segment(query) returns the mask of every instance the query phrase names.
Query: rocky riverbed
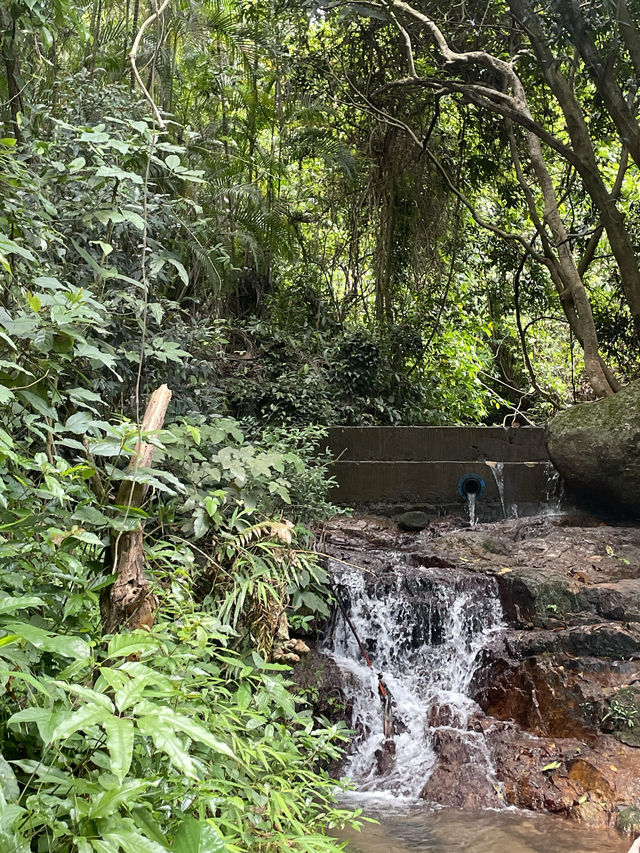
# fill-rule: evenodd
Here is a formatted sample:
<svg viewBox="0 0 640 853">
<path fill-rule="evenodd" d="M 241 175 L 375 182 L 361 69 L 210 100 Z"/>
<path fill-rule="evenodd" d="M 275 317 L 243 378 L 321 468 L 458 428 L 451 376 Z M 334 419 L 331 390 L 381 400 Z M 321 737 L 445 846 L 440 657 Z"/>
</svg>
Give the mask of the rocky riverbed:
<svg viewBox="0 0 640 853">
<path fill-rule="evenodd" d="M 476 670 L 467 691 L 477 705 L 464 719 L 464 729 L 483 736 L 493 769 L 490 778 L 484 766 L 469 762 L 468 735 L 448 723 L 446 707 L 433 707 L 427 725 L 434 759 L 419 794 L 428 803 L 472 809 L 505 805 L 560 814 L 593 826 L 614 826 L 627 832 L 640 829 L 640 529 L 632 525 L 608 526 L 585 514 L 562 514 L 514 519 L 469 528 L 463 518 L 439 518 L 417 533 L 402 532 L 393 520 L 363 516 L 329 522 L 320 536 L 321 549 L 339 564 L 363 573 L 366 583 L 380 600 L 393 593 L 400 573 L 404 596 L 414 597 L 417 620 L 406 636 L 419 637 L 426 588 L 448 583 L 479 598 L 496 588 L 505 624 L 479 651 Z M 351 721 L 352 701 L 333 659 L 316 648 L 295 670 L 299 684 L 317 688 L 319 712 Z M 384 773 L 384 755 L 379 770 Z"/>
</svg>

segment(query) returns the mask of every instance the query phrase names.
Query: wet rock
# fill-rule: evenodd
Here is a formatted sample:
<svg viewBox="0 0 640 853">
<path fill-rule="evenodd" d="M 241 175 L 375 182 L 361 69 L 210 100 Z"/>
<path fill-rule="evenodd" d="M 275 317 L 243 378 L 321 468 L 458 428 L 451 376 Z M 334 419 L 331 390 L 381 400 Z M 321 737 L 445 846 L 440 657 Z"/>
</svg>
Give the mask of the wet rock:
<svg viewBox="0 0 640 853">
<path fill-rule="evenodd" d="M 605 739 L 596 750 L 575 739 L 532 738 L 514 728 L 507 727 L 503 729 L 498 728 L 488 735 L 498 777 L 503 787 L 503 797 L 508 804 L 523 808 L 548 811 L 586 822 L 593 826 L 609 826 L 614 824 L 618 813 L 618 804 L 626 798 L 635 801 L 640 788 L 636 773 L 636 763 L 630 754 L 632 750 L 622 751 L 616 748 L 614 739 Z"/>
<path fill-rule="evenodd" d="M 575 514 L 507 520 L 469 530 L 458 520 L 433 520 L 420 533 L 402 534 L 389 520 L 339 519 L 327 527 L 324 551 L 363 569 L 365 588 L 379 600 L 407 599 L 405 618 L 399 619 L 397 641 L 399 652 L 444 642 L 449 593 L 471 592 L 464 618 L 473 618 L 474 608 L 499 593 L 506 625 L 483 651 L 470 693 L 482 709 L 469 723 L 469 732 L 457 731 L 454 711 L 444 702 L 433 706 L 427 721 L 436 755 L 434 768 L 421 793 L 428 801 L 445 806 L 476 808 L 506 804 L 565 815 L 593 826 L 633 826 L 640 809 L 640 774 L 638 770 L 640 735 L 640 529 L 626 525 L 606 526 L 592 516 Z M 391 747 L 382 748 L 376 762 L 379 774 L 385 775 L 394 763 Z M 483 740 L 484 757 L 474 750 L 474 735 Z M 297 666 L 314 665 L 312 658 Z M 375 660 L 375 636 L 370 651 Z"/>
<path fill-rule="evenodd" d="M 574 737 L 592 739 L 598 736 L 604 707 L 600 681 L 586 678 L 580 673 L 573 672 L 561 663 L 566 658 L 551 656 L 520 661 L 497 661 L 483 669 L 476 679 L 474 696 L 486 713 L 501 720 L 512 720 L 524 729 L 537 735 L 556 737 Z"/>
<path fill-rule="evenodd" d="M 342 674 L 331 657 L 313 648 L 293 667 L 292 678 L 299 691 L 305 694 L 313 704 L 316 713 L 326 717 L 332 722 L 344 721 L 349 726 L 351 722 L 351 705 L 345 695 Z"/>
<path fill-rule="evenodd" d="M 640 658 L 640 626 L 607 622 L 591 625 L 580 625 L 553 631 L 532 633 L 528 649 L 529 653 L 544 652 L 557 650 L 576 656 L 591 656 L 619 660 L 626 658 Z"/>
<path fill-rule="evenodd" d="M 469 736 L 464 733 L 448 729 L 442 729 L 434 732 L 433 744 L 437 757 L 436 765 L 420 794 L 421 798 L 433 804 L 456 808 L 475 809 L 500 806 L 499 789 L 488 782 L 486 761 L 483 756 L 473 755 L 478 760 L 469 761 L 470 747 Z"/>
<path fill-rule="evenodd" d="M 507 556 L 512 552 L 508 542 L 503 539 L 492 536 L 484 536 L 481 540 L 481 547 L 486 551 L 492 554 L 497 554 Z"/>
<path fill-rule="evenodd" d="M 593 402 L 576 405 L 556 416 L 549 425 L 547 444 L 551 460 L 570 488 L 611 510 L 612 504 L 635 515 L 640 514 L 640 400 L 640 381 L 634 381 L 613 396 Z"/>
<path fill-rule="evenodd" d="M 575 757 L 566 762 L 567 769 L 569 778 L 579 783 L 583 790 L 588 791 L 600 799 L 610 801 L 614 800 L 614 787 L 608 780 L 600 767 L 594 761 L 590 761 L 580 757 Z"/>
<path fill-rule="evenodd" d="M 425 529 L 429 524 L 431 519 L 426 513 L 418 511 L 409 511 L 400 515 L 397 520 L 398 525 L 402 530 L 410 532 L 419 532 Z"/>
<path fill-rule="evenodd" d="M 393 739 L 387 738 L 383 743 L 380 749 L 376 750 L 375 755 L 378 775 L 385 775 L 391 771 L 395 763 L 396 749 L 395 743 Z"/>
</svg>

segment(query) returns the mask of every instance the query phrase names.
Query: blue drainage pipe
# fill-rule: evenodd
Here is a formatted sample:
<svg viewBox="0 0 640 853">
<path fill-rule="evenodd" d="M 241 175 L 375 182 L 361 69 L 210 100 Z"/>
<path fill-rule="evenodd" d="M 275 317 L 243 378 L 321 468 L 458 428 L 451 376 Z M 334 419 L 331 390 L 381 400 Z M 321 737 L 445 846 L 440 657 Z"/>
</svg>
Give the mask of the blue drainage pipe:
<svg viewBox="0 0 640 853">
<path fill-rule="evenodd" d="M 483 496 L 485 489 L 485 484 L 483 479 L 478 475 L 474 473 L 468 473 L 461 477 L 458 484 L 458 495 L 465 500 L 468 500 L 469 495 L 473 495 L 478 498 Z"/>
</svg>

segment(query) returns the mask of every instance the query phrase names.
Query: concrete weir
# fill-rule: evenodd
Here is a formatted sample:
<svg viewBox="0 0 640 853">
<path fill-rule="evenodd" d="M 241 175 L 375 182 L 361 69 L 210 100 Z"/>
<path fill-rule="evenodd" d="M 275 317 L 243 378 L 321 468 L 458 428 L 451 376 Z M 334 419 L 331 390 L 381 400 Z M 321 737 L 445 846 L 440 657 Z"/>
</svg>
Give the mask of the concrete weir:
<svg viewBox="0 0 640 853">
<path fill-rule="evenodd" d="M 342 504 L 354 506 L 373 503 L 447 506 L 464 503 L 458 488 L 466 475 L 475 475 L 484 481 L 483 503 L 503 506 L 504 514 L 514 514 L 514 508 L 547 503 L 553 472 L 545 446 L 545 429 L 536 427 L 505 428 L 499 427 L 384 427 L 334 427 L 329 430 L 329 447 L 336 460 L 331 470 L 338 483 L 331 498 Z"/>
</svg>

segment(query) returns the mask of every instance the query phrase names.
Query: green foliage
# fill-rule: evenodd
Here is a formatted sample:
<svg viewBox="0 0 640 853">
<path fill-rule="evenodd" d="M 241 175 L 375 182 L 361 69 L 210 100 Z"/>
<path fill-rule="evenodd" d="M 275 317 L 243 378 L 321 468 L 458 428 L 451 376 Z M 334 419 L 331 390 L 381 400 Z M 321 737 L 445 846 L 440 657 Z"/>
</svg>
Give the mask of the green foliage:
<svg viewBox="0 0 640 853">
<path fill-rule="evenodd" d="M 635 728 L 637 721 L 638 709 L 634 700 L 636 698 L 633 692 L 622 689 L 618 695 L 610 700 L 608 704 L 608 709 L 602 718 L 602 722 L 609 720 L 616 729 Z"/>
<path fill-rule="evenodd" d="M 492 357 L 487 345 L 474 346 L 453 323 L 442 331 L 439 349 L 431 354 L 423 353 L 421 339 L 405 328 L 394 328 L 385 336 L 364 329 L 286 330 L 262 321 L 243 328 L 243 350 L 228 360 L 224 358 L 226 405 L 240 420 L 253 419 L 258 423 L 301 427 L 310 422 L 329 425 L 391 423 L 438 424 L 481 420 L 487 414 L 485 390 L 475 380 L 479 371 L 491 369 Z"/>
<path fill-rule="evenodd" d="M 309 547 L 308 534 L 283 516 L 314 517 L 328 510 L 324 459 L 314 463 L 311 445 L 318 431 L 272 434 L 250 444 L 236 421 L 214 415 L 215 392 L 198 397 L 200 377 L 182 397 L 177 383 L 178 410 L 190 415 L 167 423 L 163 433 L 141 435 L 135 418 L 150 386 L 188 373 L 188 338 L 171 334 L 195 324 L 170 298 L 190 277 L 173 245 L 183 200 L 166 198 L 174 182 L 197 184 L 201 174 L 183 165 L 184 148 L 158 138 L 121 89 L 110 104 L 125 117 L 78 125 L 58 117 L 37 133 L 38 111 L 23 120 L 24 146 L 6 143 L 0 150 L 0 176 L 6 200 L 0 219 L 4 297 L 0 315 L 0 835 L 1 850 L 67 853 L 130 853 L 142 851 L 329 851 L 337 848 L 325 831 L 349 817 L 334 804 L 335 782 L 319 767 L 338 757 L 344 730 L 321 722 L 290 692 L 286 667 L 267 660 L 286 611 L 299 626 L 327 613 L 326 576 Z M 162 606 L 151 631 L 102 637 L 99 601 L 113 583 L 111 542 L 144 524 L 146 563 Z M 150 490 L 142 508 L 117 505 L 116 493 L 140 437 L 157 446 L 154 468 L 138 468 L 135 479 Z M 215 346 L 216 326 L 192 336 Z"/>
<path fill-rule="evenodd" d="M 37 839 L 39 851 L 57 851 L 183 851 L 330 850 L 333 844 L 324 838 L 324 825 L 347 817 L 332 806 L 334 782 L 308 764 L 308 755 L 330 760 L 339 756 L 334 741 L 345 736 L 338 728 L 318 726 L 305 708 L 297 709 L 282 672 L 286 667 L 267 663 L 256 652 L 240 654 L 228 647 L 236 634 L 216 618 L 194 610 L 187 599 L 173 593 L 172 608 L 152 631 L 118 635 L 89 645 L 67 635 L 50 635 L 45 642 L 34 628 L 22 633 L 11 619 L 29 617 L 42 602 L 35 598 L 2 598 L 1 678 L 6 693 L 2 702 L 6 723 L 2 764 L 3 830 L 16 850 L 27 849 L 26 839 Z M 27 664 L 6 651 L 19 643 L 34 660 Z"/>
</svg>

